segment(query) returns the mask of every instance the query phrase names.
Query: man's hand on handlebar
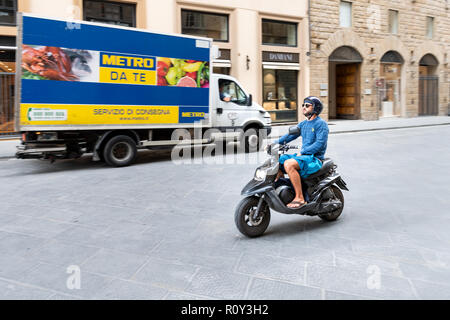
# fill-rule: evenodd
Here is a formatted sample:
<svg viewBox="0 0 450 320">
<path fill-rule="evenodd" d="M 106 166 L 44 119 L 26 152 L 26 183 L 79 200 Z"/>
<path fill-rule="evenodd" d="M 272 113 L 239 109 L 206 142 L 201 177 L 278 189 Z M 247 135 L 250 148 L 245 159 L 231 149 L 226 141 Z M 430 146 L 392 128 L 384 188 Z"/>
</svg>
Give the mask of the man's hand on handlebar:
<svg viewBox="0 0 450 320">
<path fill-rule="evenodd" d="M 265 150 L 268 154 L 272 154 L 272 150 L 278 145 L 280 144 L 277 143 L 270 143 L 272 144 L 268 144 L 265 148 Z"/>
</svg>

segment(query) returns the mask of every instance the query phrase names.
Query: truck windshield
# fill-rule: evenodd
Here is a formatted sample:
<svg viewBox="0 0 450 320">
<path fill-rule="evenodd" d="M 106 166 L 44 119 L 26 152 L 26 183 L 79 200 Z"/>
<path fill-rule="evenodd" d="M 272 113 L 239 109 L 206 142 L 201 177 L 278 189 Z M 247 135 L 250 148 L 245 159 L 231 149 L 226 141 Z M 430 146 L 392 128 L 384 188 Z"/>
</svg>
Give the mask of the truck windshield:
<svg viewBox="0 0 450 320">
<path fill-rule="evenodd" d="M 234 81 L 225 79 L 219 79 L 219 87 L 220 99 L 223 100 L 227 97 L 230 97 L 230 101 L 235 103 L 239 105 L 246 105 L 247 101 L 248 98 L 244 92 Z"/>
</svg>

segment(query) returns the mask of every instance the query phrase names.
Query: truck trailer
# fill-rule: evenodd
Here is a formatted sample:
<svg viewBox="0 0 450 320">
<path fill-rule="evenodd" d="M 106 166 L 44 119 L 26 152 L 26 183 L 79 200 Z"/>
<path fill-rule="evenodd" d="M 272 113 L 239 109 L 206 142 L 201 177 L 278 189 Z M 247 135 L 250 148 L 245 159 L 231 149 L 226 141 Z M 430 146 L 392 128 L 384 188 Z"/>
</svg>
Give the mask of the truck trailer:
<svg viewBox="0 0 450 320">
<path fill-rule="evenodd" d="M 214 60 L 218 51 L 211 39 L 179 34 L 164 34 L 133 28 L 81 21 L 63 20 L 18 13 L 17 22 L 18 27 L 15 119 L 16 131 L 21 132 L 21 143 L 15 157 L 22 159 L 36 158 L 53 160 L 78 158 L 87 153 L 92 153 L 94 161 L 103 161 L 112 166 L 127 166 L 134 162 L 139 149 L 171 148 L 178 145 L 188 145 L 225 144 L 230 141 L 238 141 L 249 151 L 260 148 L 263 138 L 271 133 L 271 119 L 269 113 L 253 100 L 237 79 L 230 76 L 212 73 Z"/>
</svg>

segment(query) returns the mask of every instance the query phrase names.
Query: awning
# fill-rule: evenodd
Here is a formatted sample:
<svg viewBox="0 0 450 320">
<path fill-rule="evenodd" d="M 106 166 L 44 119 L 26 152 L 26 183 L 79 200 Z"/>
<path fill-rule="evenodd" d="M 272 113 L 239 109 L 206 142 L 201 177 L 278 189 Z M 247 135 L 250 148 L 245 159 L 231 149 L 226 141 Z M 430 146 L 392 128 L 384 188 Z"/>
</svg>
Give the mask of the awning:
<svg viewBox="0 0 450 320">
<path fill-rule="evenodd" d="M 231 68 L 231 61 L 229 60 L 214 60 L 213 63 L 213 67 L 224 67 Z"/>
<path fill-rule="evenodd" d="M 0 46 L 0 50 L 17 50 L 17 47 L 13 46 Z"/>
<path fill-rule="evenodd" d="M 263 69 L 272 69 L 291 70 L 300 70 L 300 64 L 296 63 L 287 63 L 267 62 L 263 62 Z"/>
</svg>

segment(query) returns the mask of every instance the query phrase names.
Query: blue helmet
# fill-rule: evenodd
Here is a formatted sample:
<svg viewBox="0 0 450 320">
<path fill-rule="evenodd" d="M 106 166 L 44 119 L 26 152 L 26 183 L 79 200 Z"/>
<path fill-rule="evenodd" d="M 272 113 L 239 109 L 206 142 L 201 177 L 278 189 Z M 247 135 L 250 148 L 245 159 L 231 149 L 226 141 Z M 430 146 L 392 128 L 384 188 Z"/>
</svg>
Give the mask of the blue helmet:
<svg viewBox="0 0 450 320">
<path fill-rule="evenodd" d="M 318 115 L 322 112 L 323 108 L 323 105 L 319 98 L 318 98 L 314 96 L 309 96 L 305 98 L 303 102 L 305 105 L 305 103 L 312 104 L 313 106 L 313 114 L 314 112 L 317 116 Z"/>
</svg>

